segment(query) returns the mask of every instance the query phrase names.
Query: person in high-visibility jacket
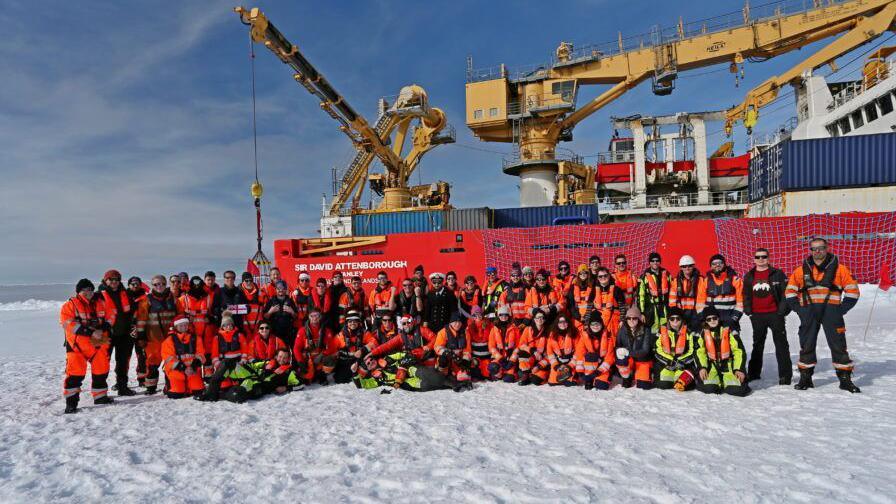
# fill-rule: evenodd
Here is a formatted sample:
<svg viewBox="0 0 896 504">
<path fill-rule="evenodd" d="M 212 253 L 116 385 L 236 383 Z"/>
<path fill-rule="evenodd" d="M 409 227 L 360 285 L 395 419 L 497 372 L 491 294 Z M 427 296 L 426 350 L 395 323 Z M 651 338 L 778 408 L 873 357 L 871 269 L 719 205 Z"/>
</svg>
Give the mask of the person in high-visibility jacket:
<svg viewBox="0 0 896 504">
<path fill-rule="evenodd" d="M 743 301 L 742 280 L 733 268 L 727 265 L 724 256 L 715 253 L 710 260 L 710 270 L 702 283 L 702 288 L 698 289 L 696 308 L 698 313 L 702 313 L 705 307 L 712 306 L 718 310 L 723 324 L 727 325 L 739 331 L 740 327 L 739 321 L 743 314 Z"/>
<path fill-rule="evenodd" d="M 799 337 L 800 343 L 800 355 L 798 363 L 800 379 L 795 388 L 802 390 L 813 387 L 812 376 L 817 362 L 816 345 L 819 331 L 823 328 L 831 353 L 833 366 L 840 383 L 840 388 L 855 393 L 861 391 L 851 380 L 854 365 L 847 351 L 845 322 L 843 316 L 858 303 L 859 291 L 857 283 L 847 266 L 841 264 L 837 256 L 829 253 L 827 240 L 816 238 L 810 242 L 810 256 L 791 274 L 785 292 L 786 302 L 800 317 Z"/>
<path fill-rule="evenodd" d="M 95 286 L 89 279 L 82 279 L 77 284 L 75 289 L 76 295 L 64 303 L 60 312 L 60 321 L 65 333 L 66 362 L 63 395 L 66 402 L 65 413 L 76 413 L 81 387 L 89 364 L 92 377 L 92 394 L 95 405 L 112 403 L 113 399 L 108 395 L 109 351 L 111 326 L 105 319 L 105 310 L 102 297 L 94 293 Z"/>
<path fill-rule="evenodd" d="M 626 310 L 633 304 L 638 282 L 637 278 L 628 267 L 627 257 L 623 254 L 617 254 L 615 258 L 615 269 L 613 273 L 614 284 L 625 292 L 625 300 Z"/>
<path fill-rule="evenodd" d="M 671 279 L 669 298 L 669 307 L 678 307 L 683 313 L 685 321 L 689 327 L 697 327 L 701 320 L 697 312 L 697 300 L 699 292 L 705 291 L 705 280 L 695 265 L 694 259 L 689 255 L 683 255 L 679 261 L 680 272 Z"/>
<path fill-rule="evenodd" d="M 293 348 L 294 360 L 299 369 L 300 377 L 307 383 L 315 382 L 320 385 L 328 385 L 330 376 L 335 370 L 339 348 L 335 338 L 323 320 L 324 313 L 313 307 L 309 312 L 307 320 L 299 330 Z"/>
<path fill-rule="evenodd" d="M 549 279 L 549 274 L 545 269 L 541 269 L 536 273 L 535 280 L 535 285 L 528 290 L 525 303 L 526 303 L 527 315 L 531 317 L 534 314 L 535 310 L 539 310 L 546 314 L 548 324 L 552 324 L 557 314 L 563 312 L 563 303 L 556 290 L 548 283 Z"/>
<path fill-rule="evenodd" d="M 526 299 L 528 291 L 528 287 L 522 279 L 522 273 L 520 269 L 515 268 L 511 271 L 510 278 L 510 282 L 503 291 L 499 300 L 499 306 L 506 306 L 510 309 L 512 321 L 520 327 L 525 327 L 530 316 L 526 308 Z"/>
<path fill-rule="evenodd" d="M 205 353 L 210 347 L 216 334 L 213 330 L 213 326 L 209 322 L 209 308 L 208 304 L 209 296 L 204 283 L 200 277 L 194 275 L 189 283 L 189 287 L 180 299 L 182 313 L 190 320 L 192 333 L 203 340 L 203 353 Z M 210 376 L 211 372 L 210 365 L 204 368 L 205 376 Z M 209 357 L 203 356 L 203 363 L 210 364 Z"/>
<path fill-rule="evenodd" d="M 594 308 L 595 297 L 596 293 L 589 269 L 585 264 L 580 264 L 577 269 L 576 277 L 567 295 L 566 301 L 566 305 L 572 318 L 580 322 L 587 320 Z"/>
<path fill-rule="evenodd" d="M 630 388 L 633 384 L 642 389 L 649 389 L 653 387 L 653 335 L 645 324 L 643 315 L 636 306 L 632 306 L 626 313 L 625 320 L 617 334 L 616 345 L 616 367 L 619 374 L 623 379 L 623 387 Z"/>
<path fill-rule="evenodd" d="M 483 290 L 483 305 L 484 315 L 488 316 L 492 314 L 496 314 L 501 296 L 507 285 L 505 281 L 499 278 L 497 268 L 490 266 L 486 268 L 486 284 Z"/>
<path fill-rule="evenodd" d="M 295 329 L 300 328 L 306 321 L 309 310 L 316 305 L 314 293 L 314 288 L 311 284 L 311 276 L 304 272 L 299 275 L 297 287 L 290 293 L 290 297 L 297 308 L 295 323 Z M 324 287 L 319 294 L 319 298 L 326 299 L 326 283 L 324 280 Z M 323 302 L 320 306 L 316 306 L 320 310 L 324 310 Z"/>
<path fill-rule="evenodd" d="M 517 356 L 516 351 L 520 336 L 518 328 L 512 321 L 509 307 L 503 306 L 497 309 L 496 319 L 489 335 L 489 350 L 491 361 L 488 367 L 488 375 L 491 380 L 501 380 L 508 383 L 516 382 L 517 373 Z"/>
<path fill-rule="evenodd" d="M 386 271 L 380 271 L 377 275 L 377 285 L 369 292 L 368 303 L 369 312 L 374 319 L 373 326 L 377 326 L 380 318 L 386 313 L 393 313 L 396 307 L 395 300 L 397 289 L 388 278 Z"/>
<path fill-rule="evenodd" d="M 264 314 L 263 309 L 268 300 L 265 291 L 257 286 L 251 273 L 243 272 L 240 290 L 246 301 L 247 312 L 243 317 L 243 326 L 241 330 L 246 337 L 254 337 L 258 326 L 263 319 Z"/>
<path fill-rule="evenodd" d="M 287 343 L 273 333 L 271 326 L 268 322 L 262 322 L 259 326 L 255 337 L 250 341 L 251 353 L 250 360 L 262 360 L 266 361 L 275 357 L 276 351 L 280 348 L 289 348 Z"/>
<path fill-rule="evenodd" d="M 704 323 L 698 341 L 698 346 L 696 352 L 696 360 L 698 371 L 698 389 L 705 393 L 723 393 L 736 396 L 745 396 L 752 392 L 746 381 L 746 352 L 737 330 L 731 327 L 722 324 L 719 311 L 715 307 L 709 306 L 703 312 Z"/>
<path fill-rule="evenodd" d="M 458 312 L 453 312 L 449 324 L 439 331 L 434 342 L 434 348 L 437 358 L 437 369 L 445 375 L 453 378 L 457 384 L 456 391 L 471 387 L 471 378 L 470 371 L 472 364 L 471 342 L 466 330 L 463 316 Z"/>
<path fill-rule="evenodd" d="M 151 291 L 138 305 L 136 314 L 137 326 L 137 345 L 144 349 L 146 358 L 145 394 L 150 395 L 157 393 L 159 373 L 159 367 L 162 361 L 161 348 L 163 342 L 172 326 L 172 322 L 178 311 L 178 303 L 172 292 L 167 288 L 166 279 L 163 275 L 155 275 L 151 281 Z"/>
<path fill-rule="evenodd" d="M 548 385 L 557 385 L 572 386 L 577 385 L 574 362 L 576 343 L 579 338 L 579 331 L 571 322 L 569 317 L 561 314 L 557 317 L 556 326 L 550 333 L 545 351 L 550 367 Z"/>
<path fill-rule="evenodd" d="M 600 312 L 592 312 L 576 343 L 574 362 L 577 374 L 581 379 L 586 390 L 596 389 L 601 390 L 609 390 L 612 368 L 615 363 L 615 356 L 616 338 L 615 333 L 606 329 Z"/>
<path fill-rule="evenodd" d="M 466 332 L 470 340 L 471 350 L 471 354 L 473 361 L 471 368 L 471 378 L 475 380 L 483 380 L 489 377 L 488 367 L 491 362 L 491 355 L 489 349 L 489 339 L 493 324 L 491 320 L 483 317 L 482 307 L 474 306 L 471 310 L 470 316 L 467 320 Z"/>
<path fill-rule="evenodd" d="M 203 339 L 197 332 L 186 315 L 178 315 L 173 322 L 173 326 L 162 346 L 163 367 L 166 379 L 165 395 L 173 400 L 187 397 L 191 395 L 198 396 L 204 392 L 204 386 L 202 376 L 202 369 L 205 353 Z"/>
<path fill-rule="evenodd" d="M 145 347 L 137 344 L 138 329 L 137 312 L 139 305 L 147 296 L 149 289 L 142 281 L 141 277 L 133 276 L 128 279 L 128 287 L 126 292 L 129 298 L 132 309 L 132 324 L 130 336 L 133 340 L 134 352 L 137 357 L 136 374 L 137 382 L 140 387 L 144 387 L 147 373 Z"/>
<path fill-rule="evenodd" d="M 560 299 L 565 299 L 575 280 L 575 275 L 571 274 L 570 263 L 564 260 L 558 263 L 558 272 L 551 281 L 551 284 Z"/>
<path fill-rule="evenodd" d="M 656 384 L 659 389 L 670 389 L 674 388 L 683 391 L 693 388 L 696 370 L 694 364 L 695 342 L 696 335 L 689 328 L 684 311 L 678 307 L 671 307 L 667 314 L 667 323 L 660 327 L 656 340 L 655 351 L 655 356 L 659 370 Z"/>
<path fill-rule="evenodd" d="M 670 290 L 670 276 L 667 270 L 661 266 L 661 257 L 659 253 L 653 252 L 648 256 L 649 266 L 640 277 L 637 297 L 639 311 L 644 315 L 646 325 L 655 331 L 667 321 L 665 319 Z"/>
<path fill-rule="evenodd" d="M 132 305 L 129 297 L 122 283 L 122 276 L 119 271 L 112 269 L 104 273 L 103 282 L 98 294 L 102 296 L 105 312 L 105 318 L 111 327 L 110 335 L 111 343 L 109 348 L 110 358 L 114 354 L 116 363 L 115 370 L 116 383 L 113 388 L 119 396 L 133 396 L 137 393 L 128 387 L 128 374 L 130 359 L 134 344 L 133 331 L 134 327 L 133 318 L 136 306 Z"/>
<path fill-rule="evenodd" d="M 281 272 L 278 267 L 271 267 L 269 274 L 269 280 L 268 284 L 264 285 L 262 290 L 263 290 L 267 299 L 274 298 L 277 294 L 277 284 L 282 281 L 283 281 Z M 289 287 L 287 285 L 287 291 L 289 291 Z"/>
<path fill-rule="evenodd" d="M 399 331 L 394 337 L 373 349 L 365 355 L 363 365 L 358 366 L 358 374 L 354 382 L 361 388 L 365 371 L 372 370 L 377 366 L 372 365 L 371 361 L 399 353 L 403 356 L 398 364 L 392 384 L 395 388 L 401 387 L 410 376 L 410 372 L 413 368 L 432 367 L 435 363 L 434 359 L 435 355 L 434 347 L 436 336 L 431 330 L 417 323 L 416 319 L 408 315 L 403 315 L 399 321 Z"/>
<path fill-rule="evenodd" d="M 547 342 L 551 331 L 546 322 L 546 315 L 539 310 L 533 315 L 532 325 L 524 328 L 517 347 L 510 360 L 517 362 L 519 373 L 519 385 L 527 385 L 531 384 L 540 385 L 548 380 L 550 368 L 550 363 L 546 356 Z"/>
<path fill-rule="evenodd" d="M 367 302 L 367 295 L 364 290 L 362 284 L 362 279 L 358 276 L 353 276 L 345 291 L 338 300 L 340 317 L 339 321 L 342 326 L 345 323 L 349 312 L 356 312 L 362 319 L 362 324 L 369 314 L 369 310 Z"/>
<path fill-rule="evenodd" d="M 612 276 L 607 268 L 599 267 L 597 274 L 596 282 L 594 282 L 594 312 L 599 312 L 605 325 L 614 335 L 618 332 L 621 321 L 621 316 L 626 309 L 624 291 L 613 283 Z"/>
<path fill-rule="evenodd" d="M 473 275 L 467 275 L 464 281 L 464 285 L 458 289 L 456 295 L 461 313 L 466 317 L 470 317 L 473 310 L 477 307 L 482 309 L 483 299 L 482 291 Z"/>
<path fill-rule="evenodd" d="M 221 326 L 218 333 L 214 339 L 210 353 L 214 371 L 208 379 L 208 385 L 200 400 L 209 400 L 214 401 L 218 399 L 222 388 L 227 389 L 237 384 L 242 377 L 241 366 L 249 363 L 253 355 L 253 351 L 248 339 L 238 328 L 230 312 L 225 310 L 222 314 Z"/>
</svg>

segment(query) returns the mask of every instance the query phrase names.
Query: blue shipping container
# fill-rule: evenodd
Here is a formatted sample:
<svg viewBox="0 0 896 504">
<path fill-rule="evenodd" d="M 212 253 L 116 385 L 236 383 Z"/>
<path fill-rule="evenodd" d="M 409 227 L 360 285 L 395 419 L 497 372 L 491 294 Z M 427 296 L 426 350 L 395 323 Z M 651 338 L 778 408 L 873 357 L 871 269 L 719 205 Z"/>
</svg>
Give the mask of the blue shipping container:
<svg viewBox="0 0 896 504">
<path fill-rule="evenodd" d="M 356 215 L 352 217 L 352 230 L 354 236 L 368 236 L 420 232 L 441 231 L 444 227 L 444 211 L 408 211 L 388 213 Z"/>
<path fill-rule="evenodd" d="M 582 223 L 589 224 L 598 223 L 598 210 L 596 205 L 592 204 L 577 205 L 511 208 L 499 209 L 494 209 L 492 215 L 492 222 L 495 228 L 531 227 L 550 226 L 555 224 L 555 219 L 561 219 L 564 224 Z M 564 219 L 569 217 L 580 218 L 579 222 L 571 222 L 572 219 Z"/>
<path fill-rule="evenodd" d="M 848 187 L 862 187 L 876 185 L 896 185 L 896 133 L 865 135 L 780 142 L 750 160 L 750 177 L 749 194 L 751 203 L 787 191 L 796 191 Z"/>
</svg>

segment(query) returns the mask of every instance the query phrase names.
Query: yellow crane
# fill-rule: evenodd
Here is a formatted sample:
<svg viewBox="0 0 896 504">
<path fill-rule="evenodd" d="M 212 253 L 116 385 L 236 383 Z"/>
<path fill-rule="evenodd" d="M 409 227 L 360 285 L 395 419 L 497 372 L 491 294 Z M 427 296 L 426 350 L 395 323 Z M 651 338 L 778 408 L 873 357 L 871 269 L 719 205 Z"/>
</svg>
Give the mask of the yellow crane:
<svg viewBox="0 0 896 504">
<path fill-rule="evenodd" d="M 263 44 L 294 71 L 294 79 L 320 100 L 320 107 L 340 124 L 339 129 L 349 137 L 358 152 L 339 180 L 334 182 L 334 196 L 329 207 L 329 215 L 340 215 L 350 199 L 349 213 L 365 213 L 360 204 L 366 181 L 370 181 L 371 189 L 384 197 L 374 212 L 407 209 L 443 209 L 449 207 L 449 184 L 443 181 L 415 186 L 409 186 L 410 175 L 414 172 L 423 156 L 437 145 L 455 142 L 454 133 L 441 109 L 430 107 L 426 91 L 418 85 L 404 86 L 393 103 L 383 106 L 379 118 L 373 126 L 348 103 L 316 68 L 268 19 L 258 8 L 235 7 L 234 11 L 239 15 L 242 22 L 250 27 L 250 36 L 254 42 Z M 370 174 L 370 164 L 377 158 L 386 170 L 381 174 Z M 404 154 L 409 132 L 411 137 L 411 149 Z"/>
<path fill-rule="evenodd" d="M 624 40 L 621 35 L 613 45 L 576 48 L 568 42 L 561 42 L 551 63 L 513 73 L 502 65 L 492 69 L 474 70 L 469 61 L 466 88 L 466 124 L 482 141 L 511 142 L 515 145 L 514 157 L 505 161 L 503 172 L 521 177 L 521 202 L 524 206 L 587 201 L 592 195 L 563 189 L 556 182 L 563 172 L 578 172 L 587 175 L 593 168 L 582 166 L 581 159 L 558 152 L 557 143 L 572 140 L 572 130 L 580 122 L 642 82 L 651 80 L 654 94 L 670 95 L 679 72 L 729 62 L 731 71 L 742 75 L 744 62 L 766 60 L 835 35 L 839 37 L 781 75 L 770 79 L 748 93 L 744 102 L 728 110 L 726 125 L 729 132 L 735 121 L 743 121 L 749 129 L 754 125 L 760 108 L 773 100 L 782 86 L 799 78 L 803 71 L 819 67 L 894 28 L 896 17 L 896 0 L 813 0 L 809 7 L 788 11 L 789 2 L 777 2 L 763 6 L 767 11 L 759 13 L 746 4 L 737 20 L 721 24 L 711 21 L 685 25 L 681 19 L 671 32 L 655 30 L 645 43 Z M 576 98 L 582 85 L 608 85 L 612 87 L 577 109 Z"/>
</svg>

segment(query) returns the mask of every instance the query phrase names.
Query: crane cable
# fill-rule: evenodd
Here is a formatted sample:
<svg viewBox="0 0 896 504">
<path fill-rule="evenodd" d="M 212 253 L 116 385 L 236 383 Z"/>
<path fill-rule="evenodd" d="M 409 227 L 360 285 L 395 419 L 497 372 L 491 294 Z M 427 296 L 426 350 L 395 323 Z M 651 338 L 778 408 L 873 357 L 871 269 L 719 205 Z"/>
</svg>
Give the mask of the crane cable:
<svg viewBox="0 0 896 504">
<path fill-rule="evenodd" d="M 255 182 L 258 182 L 258 157 L 257 134 L 256 109 L 256 86 L 255 63 L 255 54 L 253 41 L 250 34 L 249 38 L 250 56 L 251 89 L 252 115 L 253 142 L 254 150 L 254 158 Z"/>
</svg>

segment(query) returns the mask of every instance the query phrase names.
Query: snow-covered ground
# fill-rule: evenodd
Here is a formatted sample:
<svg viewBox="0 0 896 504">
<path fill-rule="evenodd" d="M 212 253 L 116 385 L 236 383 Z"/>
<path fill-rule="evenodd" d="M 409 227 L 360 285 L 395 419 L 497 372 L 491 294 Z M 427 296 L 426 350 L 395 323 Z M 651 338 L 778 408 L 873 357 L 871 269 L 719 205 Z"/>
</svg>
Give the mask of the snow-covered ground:
<svg viewBox="0 0 896 504">
<path fill-rule="evenodd" d="M 0 305 L 0 502 L 144 502 L 267 501 L 273 499 L 289 502 L 607 502 L 613 500 L 643 502 L 894 502 L 896 460 L 896 294 L 880 294 L 865 342 L 863 336 L 875 287 L 865 285 L 859 306 L 847 316 L 849 350 L 858 363 L 855 380 L 864 393 L 852 395 L 839 390 L 822 337 L 815 390 L 803 392 L 776 385 L 776 367 L 769 341 L 763 379 L 752 396 L 743 399 L 668 391 L 553 389 L 488 383 L 463 394 L 446 391 L 423 393 L 360 391 L 350 385 L 321 387 L 241 405 L 139 396 L 109 407 L 93 408 L 85 391 L 81 414 L 62 416 L 61 384 L 64 354 L 56 304 L 27 303 L 14 310 Z M 792 354 L 797 355 L 796 318 L 788 322 Z M 750 323 L 745 323 L 744 341 L 751 346 Z"/>
</svg>

